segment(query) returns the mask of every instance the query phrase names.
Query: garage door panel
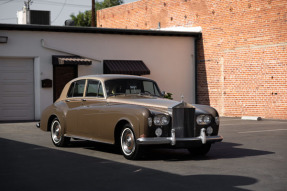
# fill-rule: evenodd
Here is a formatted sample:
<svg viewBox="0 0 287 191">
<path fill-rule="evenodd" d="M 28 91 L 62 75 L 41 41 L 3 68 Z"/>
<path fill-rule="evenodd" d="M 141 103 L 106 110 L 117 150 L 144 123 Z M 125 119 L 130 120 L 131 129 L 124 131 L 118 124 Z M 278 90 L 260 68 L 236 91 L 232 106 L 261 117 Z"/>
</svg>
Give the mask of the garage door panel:
<svg viewBox="0 0 287 191">
<path fill-rule="evenodd" d="M 20 59 L 14 58 L 0 58 L 0 97 L 1 95 L 0 104 L 0 121 L 15 120 L 34 120 L 34 80 L 33 59 L 28 59 L 24 58 Z"/>
<path fill-rule="evenodd" d="M 13 83 L 24 82 L 28 82 L 32 83 L 33 81 L 33 79 L 31 79 L 31 74 L 33 77 L 33 72 L 22 73 L 18 72 L 8 72 L 0 75 L 3 75 L 0 78 L 1 82 L 3 83 L 7 82 L 5 83 Z"/>
<path fill-rule="evenodd" d="M 3 113 L 1 117 L 3 121 L 21 120 L 29 120 L 29 118 L 34 118 L 34 115 L 30 114 L 32 113 L 28 113 L 27 114 L 26 109 L 3 109 Z"/>
<path fill-rule="evenodd" d="M 32 93 L 34 89 L 33 87 L 33 83 L 27 83 L 11 84 L 11 83 L 9 84 L 1 85 L 1 93 L 4 97 L 6 95 L 13 96 L 11 95 L 20 96 L 25 96 L 31 95 L 31 91 Z"/>
<path fill-rule="evenodd" d="M 34 101 L 33 99 L 29 99 L 29 100 L 25 97 L 13 96 L 11 97 L 3 97 L 1 103 L 2 106 L 6 106 L 6 108 L 8 104 L 9 105 L 13 107 L 16 105 L 14 104 L 19 104 L 31 107 L 31 103 L 32 105 Z"/>
</svg>

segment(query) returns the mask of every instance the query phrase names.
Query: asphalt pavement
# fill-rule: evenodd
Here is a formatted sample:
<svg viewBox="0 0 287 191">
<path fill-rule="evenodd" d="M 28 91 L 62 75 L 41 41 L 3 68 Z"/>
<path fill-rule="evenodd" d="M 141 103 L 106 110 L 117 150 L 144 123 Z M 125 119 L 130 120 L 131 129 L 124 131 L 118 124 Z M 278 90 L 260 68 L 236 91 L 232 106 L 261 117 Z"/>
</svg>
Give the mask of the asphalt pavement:
<svg viewBox="0 0 287 191">
<path fill-rule="evenodd" d="M 82 190 L 145 190 L 221 190 L 235 191 L 254 190 L 266 190 L 287 191 L 287 121 L 277 120 L 247 121 L 236 118 L 221 118 L 220 133 L 224 138 L 223 142 L 214 144 L 206 157 L 192 157 L 186 149 L 153 149 L 146 152 L 141 160 L 135 161 L 126 160 L 114 146 L 84 141 L 74 141 L 68 146 L 64 148 L 57 148 L 52 144 L 49 132 L 45 132 L 35 127 L 36 122 L 18 123 L 0 123 L 0 191 L 27 190 L 31 191 L 36 190 Z"/>
</svg>

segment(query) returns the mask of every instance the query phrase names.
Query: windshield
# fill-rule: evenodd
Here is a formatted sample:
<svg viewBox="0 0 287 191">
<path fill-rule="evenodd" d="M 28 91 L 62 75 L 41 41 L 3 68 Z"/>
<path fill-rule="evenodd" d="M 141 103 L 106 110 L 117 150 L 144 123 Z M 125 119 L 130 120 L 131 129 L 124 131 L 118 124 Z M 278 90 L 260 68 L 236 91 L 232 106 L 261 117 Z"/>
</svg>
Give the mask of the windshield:
<svg viewBox="0 0 287 191">
<path fill-rule="evenodd" d="M 162 95 L 157 85 L 154 81 L 143 79 L 117 79 L 113 80 L 109 80 L 105 82 L 105 84 L 107 96 L 111 96 L 123 94 L 128 95 L 126 94 L 131 94 L 148 95 L 161 97 Z"/>
</svg>

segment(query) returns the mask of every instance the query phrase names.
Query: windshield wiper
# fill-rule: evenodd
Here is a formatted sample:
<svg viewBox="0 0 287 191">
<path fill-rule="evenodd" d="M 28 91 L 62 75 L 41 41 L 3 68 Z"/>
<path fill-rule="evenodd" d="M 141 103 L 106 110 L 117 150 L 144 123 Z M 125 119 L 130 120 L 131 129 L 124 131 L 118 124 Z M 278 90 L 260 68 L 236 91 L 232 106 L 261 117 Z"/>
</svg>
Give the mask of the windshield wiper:
<svg viewBox="0 0 287 191">
<path fill-rule="evenodd" d="M 148 92 L 143 92 L 145 93 L 141 92 L 140 91 L 139 95 L 144 95 L 148 96 L 159 97 L 158 95 L 152 94 Z"/>
<path fill-rule="evenodd" d="M 124 93 L 111 93 L 107 95 L 109 96 L 108 97 L 112 96 L 123 95 L 127 95 Z"/>
</svg>

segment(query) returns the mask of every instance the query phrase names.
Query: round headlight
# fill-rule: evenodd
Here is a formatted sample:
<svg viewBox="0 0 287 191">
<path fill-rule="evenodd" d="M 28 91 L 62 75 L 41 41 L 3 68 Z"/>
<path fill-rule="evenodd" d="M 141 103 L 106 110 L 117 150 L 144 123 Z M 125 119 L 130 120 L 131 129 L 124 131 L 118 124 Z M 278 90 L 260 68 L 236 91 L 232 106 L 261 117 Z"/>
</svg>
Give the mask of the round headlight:
<svg viewBox="0 0 287 191">
<path fill-rule="evenodd" d="M 203 122 L 203 115 L 199 115 L 196 120 L 197 122 L 197 124 L 201 125 Z"/>
<path fill-rule="evenodd" d="M 166 116 L 162 116 L 161 119 L 161 124 L 164 125 L 168 125 L 169 123 L 169 117 Z"/>
<path fill-rule="evenodd" d="M 211 121 L 211 116 L 207 115 L 205 116 L 204 116 L 203 120 L 205 124 L 209 124 Z"/>
<path fill-rule="evenodd" d="M 153 120 L 154 124 L 157 125 L 161 125 L 161 120 L 160 116 L 155 116 Z"/>
<path fill-rule="evenodd" d="M 196 120 L 198 125 L 207 125 L 211 123 L 211 119 L 212 119 L 210 115 L 200 115 L 198 116 L 197 116 Z"/>
<path fill-rule="evenodd" d="M 153 121 L 155 125 L 160 126 L 168 125 L 170 121 L 170 120 L 169 116 L 163 115 L 158 115 L 154 117 Z"/>
</svg>

